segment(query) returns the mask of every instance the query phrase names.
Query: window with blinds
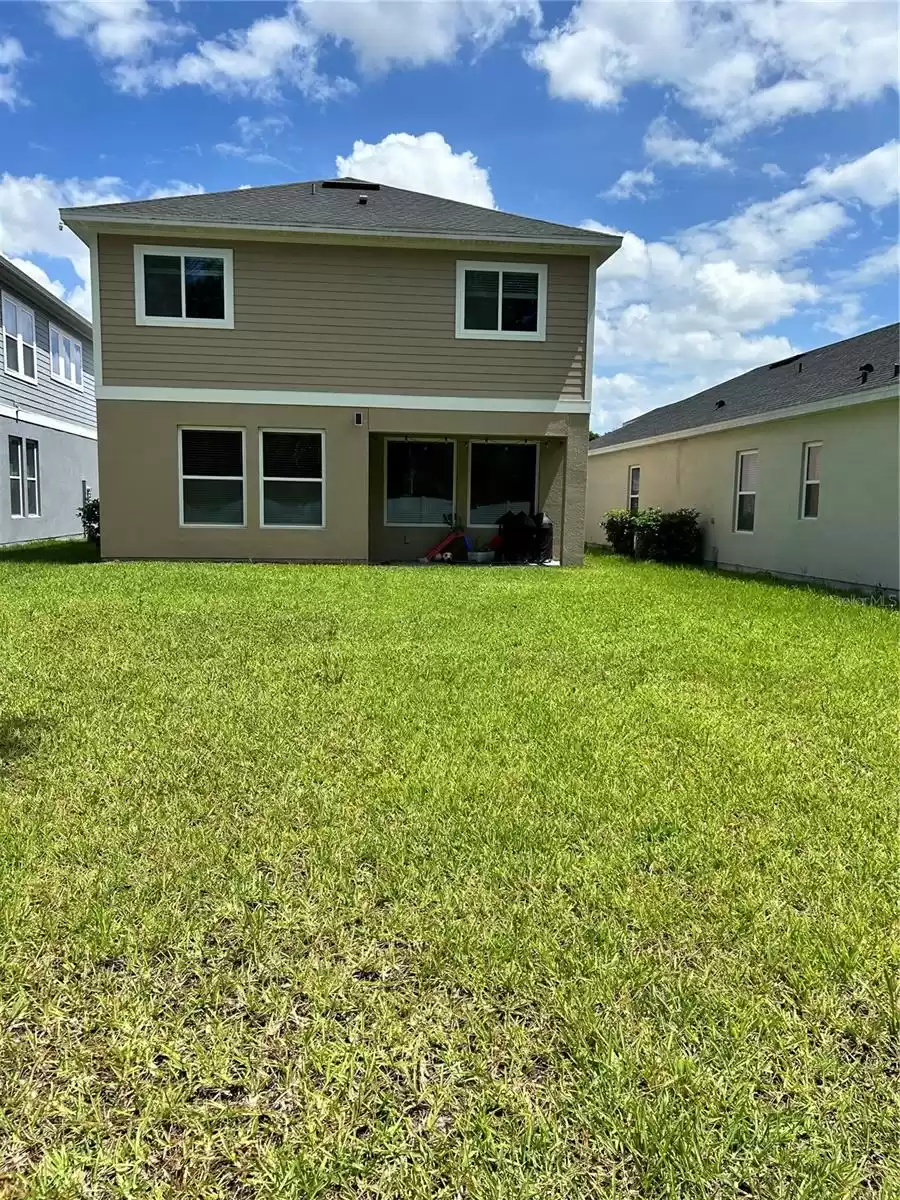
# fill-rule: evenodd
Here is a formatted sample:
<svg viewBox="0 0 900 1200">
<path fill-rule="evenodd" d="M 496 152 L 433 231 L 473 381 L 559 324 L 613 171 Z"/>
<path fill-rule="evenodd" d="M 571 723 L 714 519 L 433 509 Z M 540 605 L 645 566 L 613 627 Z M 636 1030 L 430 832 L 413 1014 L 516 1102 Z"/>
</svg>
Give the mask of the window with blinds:
<svg viewBox="0 0 900 1200">
<path fill-rule="evenodd" d="M 204 428 L 180 428 L 181 524 L 187 526 L 240 526 L 245 523 L 244 502 L 244 432 L 238 429 Z"/>
<path fill-rule="evenodd" d="M 532 340 L 543 340 L 545 336 L 547 269 L 546 265 L 503 264 L 470 262 L 457 264 L 457 337 Z"/>
<path fill-rule="evenodd" d="M 750 450 L 737 453 L 736 476 L 735 512 L 734 529 L 738 532 L 753 532 L 755 528 L 755 511 L 758 486 L 758 450 Z"/>
<path fill-rule="evenodd" d="M 324 501 L 324 435 L 320 432 L 273 430 L 262 430 L 260 434 L 261 480 L 261 525 L 288 528 L 322 528 L 325 522 Z"/>
</svg>

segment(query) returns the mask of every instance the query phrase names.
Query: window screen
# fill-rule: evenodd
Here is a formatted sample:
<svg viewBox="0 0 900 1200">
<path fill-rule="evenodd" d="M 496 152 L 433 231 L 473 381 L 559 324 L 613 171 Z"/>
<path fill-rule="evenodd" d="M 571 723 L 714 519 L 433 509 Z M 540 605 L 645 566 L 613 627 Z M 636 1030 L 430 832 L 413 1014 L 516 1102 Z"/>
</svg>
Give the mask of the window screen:
<svg viewBox="0 0 900 1200">
<path fill-rule="evenodd" d="M 454 494 L 454 446 L 453 442 L 388 441 L 386 455 L 386 524 L 439 526 L 445 523 L 445 517 L 452 517 Z"/>
<path fill-rule="evenodd" d="M 23 485 L 24 481 L 23 462 L 23 443 L 21 438 L 10 436 L 8 440 L 10 512 L 12 517 L 20 517 L 24 515 L 24 500 Z"/>
<path fill-rule="evenodd" d="M 267 526 L 300 527 L 321 527 L 324 523 L 323 439 L 318 432 L 262 431 L 262 523 Z"/>
<path fill-rule="evenodd" d="M 504 272 L 502 274 L 502 330 L 509 332 L 536 332 L 538 327 L 538 275 L 534 273 Z"/>
<path fill-rule="evenodd" d="M 817 518 L 819 513 L 820 473 L 820 459 L 821 443 L 810 443 L 805 446 L 804 453 L 803 505 L 802 514 L 804 518 Z"/>
<path fill-rule="evenodd" d="M 468 331 L 489 331 L 519 333 L 536 333 L 538 329 L 539 291 L 539 276 L 538 272 L 489 269 L 466 269 L 464 275 L 464 329 Z"/>
<path fill-rule="evenodd" d="M 513 443 L 472 443 L 471 450 L 470 505 L 469 522 L 473 525 L 492 525 L 508 511 L 534 513 L 536 501 L 537 446 L 533 444 Z"/>
<path fill-rule="evenodd" d="M 244 520 L 243 438 L 241 430 L 181 429 L 182 500 L 182 518 L 185 525 L 242 525 Z"/>
<path fill-rule="evenodd" d="M 745 532 L 752 532 L 755 527 L 755 505 L 758 482 L 758 454 L 755 450 L 738 453 L 735 516 L 735 530 Z"/>
</svg>

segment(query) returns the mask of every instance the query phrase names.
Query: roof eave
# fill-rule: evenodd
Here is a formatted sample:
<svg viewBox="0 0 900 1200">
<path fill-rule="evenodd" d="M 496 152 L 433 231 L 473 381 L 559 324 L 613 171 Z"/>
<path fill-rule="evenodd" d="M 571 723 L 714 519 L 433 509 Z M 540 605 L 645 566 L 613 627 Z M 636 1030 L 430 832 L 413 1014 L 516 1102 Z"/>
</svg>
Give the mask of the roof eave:
<svg viewBox="0 0 900 1200">
<path fill-rule="evenodd" d="M 361 231 L 311 226 L 300 227 L 263 224 L 244 225 L 228 222 L 193 221 L 105 214 L 91 214 L 90 209 L 64 208 L 59 210 L 61 220 L 85 242 L 92 233 L 128 230 L 138 233 L 180 230 L 191 237 L 195 232 L 212 231 L 241 236 L 243 240 L 268 236 L 280 240 L 337 239 L 355 242 L 398 240 L 402 242 L 418 242 L 484 244 L 495 246 L 506 244 L 515 247 L 531 246 L 557 253 L 575 253 L 590 254 L 605 251 L 604 258 L 608 257 L 620 247 L 623 238 L 615 235 L 597 234 L 589 238 L 522 237 L 508 234 L 499 235 L 484 233 L 456 233 L 438 230 L 417 232 L 382 229 Z"/>
<path fill-rule="evenodd" d="M 613 444 L 587 449 L 589 457 L 710 434 L 753 425 L 873 402 L 897 398 L 900 393 L 897 382 L 882 387 L 838 395 L 801 405 L 790 406 L 737 418 L 649 436 L 620 441 Z"/>
</svg>

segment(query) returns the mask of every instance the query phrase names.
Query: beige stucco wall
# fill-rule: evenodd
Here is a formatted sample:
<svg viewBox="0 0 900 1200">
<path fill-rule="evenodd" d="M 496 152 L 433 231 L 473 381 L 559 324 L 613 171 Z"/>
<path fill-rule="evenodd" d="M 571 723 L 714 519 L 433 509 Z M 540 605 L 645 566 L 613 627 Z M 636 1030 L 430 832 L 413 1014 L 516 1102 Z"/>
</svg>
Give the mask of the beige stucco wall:
<svg viewBox="0 0 900 1200">
<path fill-rule="evenodd" d="M 100 492 L 103 509 L 102 553 L 107 558 L 245 558 L 329 561 L 357 561 L 416 558 L 437 539 L 437 530 L 385 529 L 383 518 L 383 438 L 387 433 L 445 436 L 459 440 L 457 459 L 457 506 L 462 512 L 468 493 L 468 441 L 487 437 L 538 440 L 540 444 L 539 498 L 554 522 L 557 551 L 566 563 L 575 564 L 583 559 L 583 464 L 587 433 L 587 417 L 513 413 L 457 413 L 411 410 L 145 401 L 100 400 L 98 408 Z M 245 429 L 245 526 L 240 528 L 181 528 L 179 518 L 178 427 L 200 425 Z M 266 428 L 298 428 L 325 432 L 326 527 L 320 530 L 263 529 L 259 517 L 259 430 Z M 362 412 L 363 425 L 355 425 L 355 411 Z"/>
<path fill-rule="evenodd" d="M 599 523 L 606 510 L 626 505 L 628 470 L 631 465 L 641 466 L 640 507 L 696 507 L 704 520 L 706 558 L 722 566 L 868 586 L 898 587 L 900 528 L 898 524 L 898 435 L 898 401 L 892 400 L 858 405 L 662 443 L 589 456 L 587 495 L 587 542 L 604 541 Z M 759 490 L 757 494 L 755 531 L 750 534 L 732 530 L 737 451 L 753 449 L 759 451 Z M 818 519 L 800 519 L 801 474 L 804 443 L 822 442 L 820 504 Z"/>
<path fill-rule="evenodd" d="M 300 390 L 360 394 L 493 397 L 518 399 L 581 398 L 584 390 L 584 361 L 590 269 L 588 256 L 497 255 L 447 251 L 255 241 L 204 241 L 204 246 L 234 249 L 234 330 L 144 327 L 135 324 L 134 244 L 197 245 L 178 238 L 138 238 L 103 234 L 97 239 L 104 385 Z M 548 264 L 546 341 L 538 342 L 457 339 L 455 335 L 456 262 L 459 258 Z"/>
</svg>

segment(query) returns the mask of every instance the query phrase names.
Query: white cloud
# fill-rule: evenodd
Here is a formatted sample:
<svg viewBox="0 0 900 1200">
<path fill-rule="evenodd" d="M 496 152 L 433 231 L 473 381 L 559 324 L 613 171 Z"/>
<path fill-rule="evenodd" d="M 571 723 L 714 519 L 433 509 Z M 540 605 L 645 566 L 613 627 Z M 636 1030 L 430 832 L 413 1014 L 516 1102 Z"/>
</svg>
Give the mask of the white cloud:
<svg viewBox="0 0 900 1200">
<path fill-rule="evenodd" d="M 213 39 L 201 40 L 194 50 L 174 58 L 162 58 L 143 63 L 121 62 L 116 69 L 116 79 L 121 89 L 140 95 L 154 88 L 165 89 L 186 85 L 198 86 L 219 94 L 252 96 L 272 100 L 287 86 L 294 87 L 313 99 L 325 100 L 347 92 L 353 87 L 345 78 L 329 79 L 318 70 L 319 38 L 303 20 L 299 10 L 289 7 L 282 16 L 264 16 L 243 29 L 235 29 Z"/>
<path fill-rule="evenodd" d="M 896 277 L 900 272 L 900 245 L 894 243 L 869 255 L 851 271 L 845 274 L 844 278 L 856 286 L 866 286 Z"/>
<path fill-rule="evenodd" d="M 572 12 L 525 55 L 532 64 L 546 73 L 550 94 L 601 108 L 619 104 L 630 87 L 643 83 L 673 89 L 680 103 L 710 120 L 725 137 L 741 136 L 756 126 L 777 122 L 789 116 L 876 98 L 883 90 L 897 87 L 897 12 L 894 4 L 855 0 L 760 0 L 739 4 L 718 0 L 691 5 L 674 0 L 655 0 L 653 7 L 630 0 L 579 0 Z"/>
<path fill-rule="evenodd" d="M 900 142 L 895 140 L 876 149 L 861 158 L 841 164 L 830 170 L 821 166 L 815 168 L 808 173 L 805 180 L 807 186 L 819 192 L 845 200 L 859 200 L 873 207 L 881 207 L 895 202 L 900 192 Z"/>
<path fill-rule="evenodd" d="M 642 201 L 648 198 L 649 191 L 656 182 L 656 176 L 652 169 L 646 168 L 639 170 L 625 170 L 614 184 L 602 194 L 606 198 L 613 200 L 637 199 Z"/>
<path fill-rule="evenodd" d="M 114 61 L 139 59 L 149 53 L 153 47 L 187 34 L 189 27 L 166 18 L 146 0 L 46 0 L 45 9 L 50 24 L 60 37 L 83 39 L 100 58 Z"/>
<path fill-rule="evenodd" d="M 420 135 L 393 132 L 374 145 L 356 140 L 350 155 L 336 158 L 336 167 L 340 177 L 354 177 L 430 194 L 490 208 L 496 207 L 487 172 L 471 151 L 455 152 L 439 132 L 427 132 Z"/>
<path fill-rule="evenodd" d="M 157 188 L 146 186 L 136 189 L 128 188 L 119 177 L 103 177 L 85 180 L 74 178 L 58 181 L 42 176 L 20 177 L 4 173 L 0 178 L 0 251 L 33 278 L 90 319 L 90 262 L 88 249 L 67 227 L 59 228 L 59 208 L 122 202 L 134 199 L 193 193 L 204 190 L 198 185 L 175 180 Z M 72 277 L 66 285 L 33 260 L 34 255 L 54 260 L 54 271 L 61 269 Z"/>
<path fill-rule="evenodd" d="M 643 143 L 645 152 L 651 160 L 666 163 L 675 166 L 698 166 L 713 169 L 720 169 L 730 166 L 729 160 L 718 150 L 708 142 L 702 142 L 684 135 L 670 122 L 661 116 L 653 121 L 646 132 Z"/>
<path fill-rule="evenodd" d="M 238 141 L 225 141 L 217 143 L 213 149 L 224 156 L 241 158 L 258 165 L 286 165 L 283 160 L 272 154 L 269 149 L 273 139 L 277 139 L 292 125 L 288 117 L 281 115 L 254 119 L 248 116 L 241 116 L 233 123 Z"/>
<path fill-rule="evenodd" d="M 17 71 L 18 65 L 25 60 L 25 52 L 20 42 L 16 38 L 10 36 L 0 39 L 0 104 L 5 104 L 12 108 L 21 100 L 17 90 Z"/>
<path fill-rule="evenodd" d="M 720 368 L 703 372 L 684 374 L 679 371 L 658 370 L 641 374 L 619 372 L 606 376 L 594 376 L 592 409 L 590 427 L 595 432 L 602 432 L 617 428 L 650 409 L 674 403 L 723 381 L 740 369 Z"/>
<path fill-rule="evenodd" d="M 864 315 L 862 298 L 857 295 L 852 295 L 841 300 L 838 308 L 827 316 L 823 323 L 825 328 L 843 338 L 849 337 L 864 329 L 871 319 Z"/>
<path fill-rule="evenodd" d="M 772 179 L 778 179 L 786 177 L 786 173 L 781 167 L 774 163 L 768 162 L 763 164 L 760 169 L 763 174 Z"/>
<path fill-rule="evenodd" d="M 454 58 L 462 45 L 469 42 L 477 49 L 483 49 L 497 41 L 514 24 L 524 19 L 534 27 L 540 24 L 540 6 L 537 0 L 404 0 L 367 0 L 363 3 L 346 0 L 298 0 L 311 29 L 321 36 L 348 43 L 364 70 L 382 70 L 394 65 L 421 66 L 430 62 L 445 62 Z"/>
</svg>

